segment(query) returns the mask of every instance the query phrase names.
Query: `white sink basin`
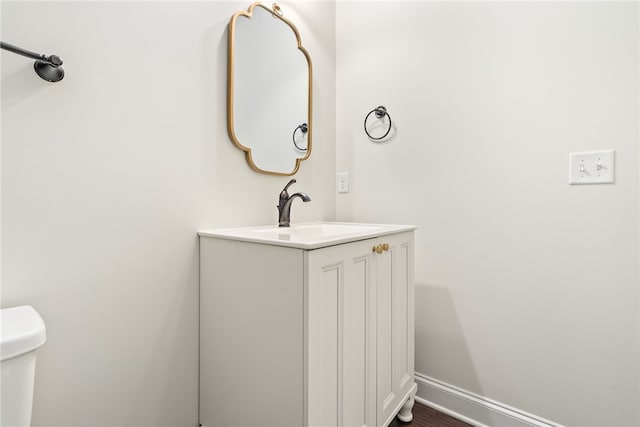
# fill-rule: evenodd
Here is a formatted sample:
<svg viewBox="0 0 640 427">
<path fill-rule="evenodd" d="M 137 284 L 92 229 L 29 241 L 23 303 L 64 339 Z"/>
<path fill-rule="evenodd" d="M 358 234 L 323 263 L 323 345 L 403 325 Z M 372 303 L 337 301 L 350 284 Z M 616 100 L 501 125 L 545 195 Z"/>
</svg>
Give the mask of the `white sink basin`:
<svg viewBox="0 0 640 427">
<path fill-rule="evenodd" d="M 404 225 L 371 224 L 326 222 L 306 223 L 294 225 L 287 227 L 269 226 L 199 231 L 199 236 L 204 236 L 221 238 L 305 249 L 312 249 L 372 238 L 401 231 L 413 230 L 417 227 Z"/>
<path fill-rule="evenodd" d="M 283 239 L 287 240 L 296 239 L 306 240 L 313 239 L 325 239 L 337 236 L 371 232 L 380 229 L 380 226 L 375 225 L 328 223 L 319 223 L 315 224 L 309 224 L 295 225 L 292 227 L 272 227 L 256 230 L 257 233 L 264 235 L 275 236 L 279 239 Z"/>
</svg>

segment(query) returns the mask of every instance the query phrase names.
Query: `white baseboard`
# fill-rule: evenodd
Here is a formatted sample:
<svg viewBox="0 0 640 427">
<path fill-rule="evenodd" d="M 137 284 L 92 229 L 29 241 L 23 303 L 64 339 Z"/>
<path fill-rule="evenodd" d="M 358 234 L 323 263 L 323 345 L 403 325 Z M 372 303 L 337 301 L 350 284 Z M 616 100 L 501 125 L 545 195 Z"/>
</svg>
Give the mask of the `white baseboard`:
<svg viewBox="0 0 640 427">
<path fill-rule="evenodd" d="M 533 415 L 468 391 L 456 387 L 421 374 L 415 373 L 415 380 L 418 385 L 418 389 L 415 399 L 418 402 L 477 427 L 564 427 L 559 424 Z"/>
</svg>

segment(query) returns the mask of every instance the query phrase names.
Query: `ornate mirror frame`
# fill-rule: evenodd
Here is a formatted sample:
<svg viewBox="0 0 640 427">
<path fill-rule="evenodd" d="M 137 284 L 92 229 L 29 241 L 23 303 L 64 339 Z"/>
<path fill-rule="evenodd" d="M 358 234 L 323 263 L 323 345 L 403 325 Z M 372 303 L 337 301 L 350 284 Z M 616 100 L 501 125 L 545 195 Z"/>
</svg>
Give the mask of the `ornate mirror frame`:
<svg viewBox="0 0 640 427">
<path fill-rule="evenodd" d="M 227 102 L 227 124 L 229 137 L 236 146 L 243 151 L 250 167 L 256 172 L 274 175 L 288 176 L 293 175 L 299 170 L 301 161 L 305 160 L 310 156 L 312 148 L 312 63 L 308 52 L 302 45 L 300 34 L 296 27 L 291 21 L 284 17 L 280 7 L 274 2 L 271 9 L 259 2 L 251 3 L 247 10 L 236 12 L 230 20 L 228 28 L 228 79 Z M 292 130 L 294 134 L 283 135 L 304 155 L 295 158 L 295 166 L 291 172 L 267 170 L 259 167 L 254 160 L 251 147 L 242 143 L 238 138 L 235 126 L 234 116 L 235 74 L 235 51 L 236 23 L 238 19 L 251 19 L 257 7 L 265 10 L 290 28 L 295 36 L 297 43 L 297 49 L 303 54 L 308 66 L 307 95 L 307 122 Z M 301 151 L 295 142 L 296 135 L 300 130 L 306 134 L 307 145 L 305 151 Z"/>
</svg>

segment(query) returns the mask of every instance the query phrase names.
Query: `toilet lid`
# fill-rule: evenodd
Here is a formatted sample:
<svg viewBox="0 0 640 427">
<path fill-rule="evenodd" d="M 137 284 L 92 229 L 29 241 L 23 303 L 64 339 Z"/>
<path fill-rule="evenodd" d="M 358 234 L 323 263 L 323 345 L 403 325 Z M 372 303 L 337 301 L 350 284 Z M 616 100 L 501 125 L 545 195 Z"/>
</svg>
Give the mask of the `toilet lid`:
<svg viewBox="0 0 640 427">
<path fill-rule="evenodd" d="M 45 325 L 39 314 L 30 306 L 20 306 L 18 307 L 5 308 L 0 310 L 0 360 L 4 360 L 24 354 L 37 348 L 43 344 L 46 340 L 46 334 Z"/>
</svg>

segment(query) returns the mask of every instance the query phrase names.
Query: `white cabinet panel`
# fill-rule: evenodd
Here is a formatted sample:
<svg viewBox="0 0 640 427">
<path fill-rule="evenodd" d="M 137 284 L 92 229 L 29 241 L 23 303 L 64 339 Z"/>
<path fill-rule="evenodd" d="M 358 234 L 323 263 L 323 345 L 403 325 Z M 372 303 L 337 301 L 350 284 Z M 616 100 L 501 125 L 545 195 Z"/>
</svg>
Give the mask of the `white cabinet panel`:
<svg viewBox="0 0 640 427">
<path fill-rule="evenodd" d="M 303 276 L 302 252 L 295 249 L 208 238 L 202 238 L 200 244 L 201 260 L 200 273 L 200 422 L 205 426 L 243 427 L 250 426 L 297 427 L 304 425 L 303 406 L 303 288 L 301 284 Z"/>
<path fill-rule="evenodd" d="M 414 388 L 414 296 L 413 273 L 413 233 L 403 233 L 387 237 L 383 241 L 389 245 L 389 249 L 376 257 L 375 267 L 377 331 L 377 404 L 379 425 L 384 425 L 391 421 Z"/>
<path fill-rule="evenodd" d="M 337 374 L 340 367 L 339 354 L 341 350 L 339 343 L 340 332 L 339 328 L 340 324 L 338 303 L 344 280 L 343 263 L 326 265 L 318 271 L 314 285 L 308 288 L 307 331 L 313 331 L 306 334 L 308 345 L 307 357 L 308 373 L 307 390 L 308 396 L 307 405 L 308 425 L 313 427 L 334 426 L 338 424 L 339 402 L 338 392 L 339 386 L 339 378 Z"/>
<path fill-rule="evenodd" d="M 364 241 L 315 250 L 306 252 L 308 284 L 308 317 L 307 324 L 309 372 L 308 376 L 309 404 L 309 426 L 375 426 L 375 421 L 369 409 L 374 395 L 371 389 L 370 315 L 369 293 L 372 287 L 371 280 L 372 247 L 370 241 Z M 329 366 L 320 362 L 327 359 L 336 360 L 337 364 Z M 325 402 L 336 402 L 334 407 Z M 333 318 L 329 321 L 327 314 Z"/>
<path fill-rule="evenodd" d="M 394 349 L 394 311 L 395 301 L 394 296 L 393 259 L 392 252 L 386 252 L 376 256 L 376 327 L 377 331 L 376 338 L 377 374 L 377 394 L 378 418 L 383 419 L 391 415 L 392 410 L 395 409 L 392 405 L 397 402 L 394 387 L 393 357 Z"/>
</svg>

